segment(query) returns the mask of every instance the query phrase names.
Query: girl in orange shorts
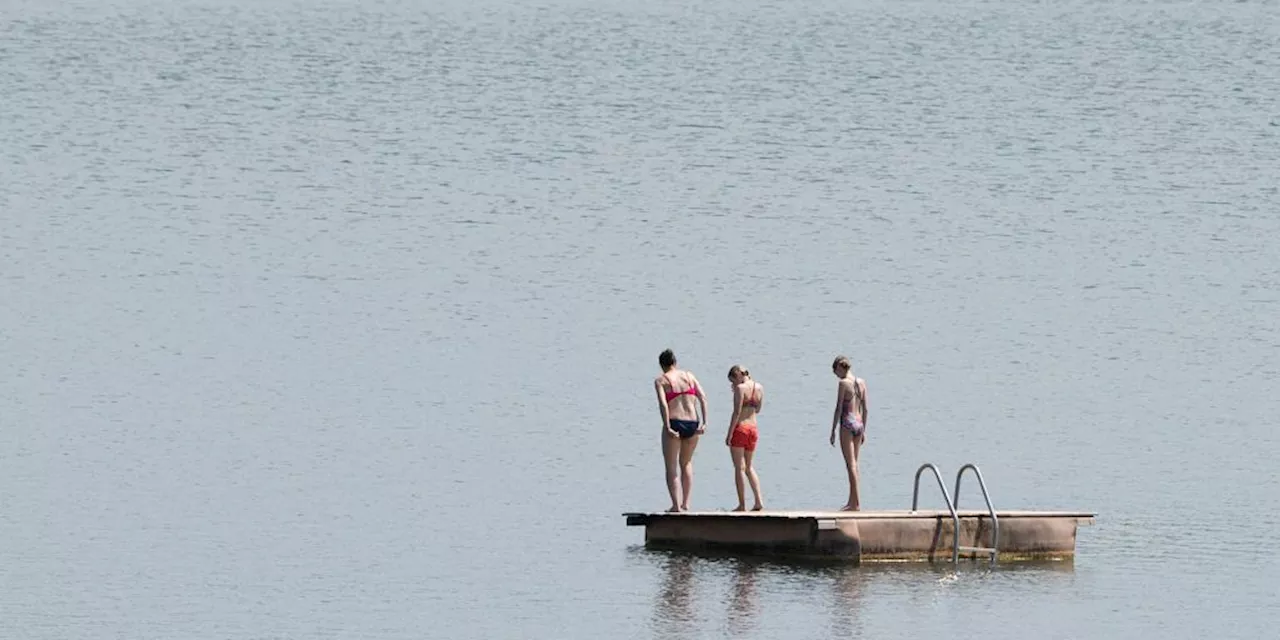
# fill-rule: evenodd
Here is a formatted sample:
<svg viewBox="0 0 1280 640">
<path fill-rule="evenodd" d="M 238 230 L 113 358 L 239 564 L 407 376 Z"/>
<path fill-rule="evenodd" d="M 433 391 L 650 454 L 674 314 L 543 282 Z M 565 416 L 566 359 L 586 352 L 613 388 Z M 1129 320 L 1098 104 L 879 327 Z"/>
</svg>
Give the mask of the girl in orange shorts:
<svg viewBox="0 0 1280 640">
<path fill-rule="evenodd" d="M 753 467 L 752 462 L 758 439 L 758 434 L 756 416 L 761 410 L 763 402 L 763 389 L 760 384 L 751 379 L 749 372 L 743 367 L 736 365 L 729 370 L 728 377 L 733 390 L 733 410 L 730 422 L 730 429 L 725 441 L 726 445 L 730 447 L 735 471 L 735 481 L 738 499 L 738 504 L 734 511 L 745 511 L 745 483 L 749 481 L 755 500 L 752 511 L 760 511 L 764 508 L 758 477 Z"/>
</svg>

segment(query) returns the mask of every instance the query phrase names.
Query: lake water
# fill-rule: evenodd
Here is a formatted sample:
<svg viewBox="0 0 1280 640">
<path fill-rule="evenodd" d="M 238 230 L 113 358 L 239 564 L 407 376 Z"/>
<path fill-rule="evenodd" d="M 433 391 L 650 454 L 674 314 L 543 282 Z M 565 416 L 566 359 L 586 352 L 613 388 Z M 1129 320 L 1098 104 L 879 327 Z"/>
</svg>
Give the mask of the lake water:
<svg viewBox="0 0 1280 640">
<path fill-rule="evenodd" d="M 304 1 L 0 0 L 0 638 L 22 639 L 931 637 L 1044 638 L 1265 638 L 1280 618 L 1274 534 L 1280 524 L 1279 415 L 1280 355 L 1280 6 L 1274 2 L 756 1 Z M 710 388 L 711 426 L 696 456 L 695 509 L 732 507 L 726 369 L 742 362 L 769 391 L 756 463 L 771 507 L 838 507 L 844 499 L 840 456 L 826 441 L 835 386 L 828 365 L 841 352 L 869 382 L 872 415 L 863 463 L 866 508 L 907 508 L 917 465 L 979 463 L 998 507 L 1097 511 L 1072 563 L 998 567 L 815 567 L 647 552 L 620 513 L 666 507 L 652 380 L 666 346 Z"/>
</svg>

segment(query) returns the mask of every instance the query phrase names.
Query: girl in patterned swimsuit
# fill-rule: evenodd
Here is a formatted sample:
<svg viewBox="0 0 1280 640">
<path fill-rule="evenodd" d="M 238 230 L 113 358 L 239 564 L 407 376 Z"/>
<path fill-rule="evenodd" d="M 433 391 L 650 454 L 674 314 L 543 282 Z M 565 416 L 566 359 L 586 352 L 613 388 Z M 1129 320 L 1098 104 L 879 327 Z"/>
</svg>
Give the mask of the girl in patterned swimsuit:
<svg viewBox="0 0 1280 640">
<path fill-rule="evenodd" d="M 867 394 L 865 381 L 851 374 L 851 364 L 846 356 L 838 356 L 833 363 L 832 368 L 833 374 L 839 379 L 837 400 L 832 425 L 830 440 L 831 445 L 835 447 L 837 428 L 840 434 L 839 438 L 849 482 L 849 497 L 842 510 L 860 510 L 858 460 L 861 446 L 865 443 L 867 416 Z"/>
</svg>

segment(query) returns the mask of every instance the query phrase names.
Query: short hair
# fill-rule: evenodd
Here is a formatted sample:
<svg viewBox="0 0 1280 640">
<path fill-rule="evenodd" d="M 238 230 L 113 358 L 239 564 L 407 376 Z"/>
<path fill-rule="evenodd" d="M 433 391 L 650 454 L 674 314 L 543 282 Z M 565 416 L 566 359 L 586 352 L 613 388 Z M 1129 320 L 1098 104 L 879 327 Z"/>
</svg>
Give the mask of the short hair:
<svg viewBox="0 0 1280 640">
<path fill-rule="evenodd" d="M 675 355 L 671 349 L 666 349 L 659 354 L 659 363 L 663 370 L 667 370 L 674 366 L 676 362 Z"/>
</svg>

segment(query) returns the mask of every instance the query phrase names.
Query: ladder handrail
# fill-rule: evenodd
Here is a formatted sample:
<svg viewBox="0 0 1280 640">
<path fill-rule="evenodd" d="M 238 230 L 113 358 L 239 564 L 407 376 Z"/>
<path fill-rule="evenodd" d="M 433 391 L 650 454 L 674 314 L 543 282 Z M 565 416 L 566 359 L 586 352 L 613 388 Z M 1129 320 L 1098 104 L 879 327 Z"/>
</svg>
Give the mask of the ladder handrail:
<svg viewBox="0 0 1280 640">
<path fill-rule="evenodd" d="M 953 506 L 958 510 L 958 502 L 960 495 L 961 480 L 966 470 L 972 470 L 978 482 L 984 499 L 987 505 L 993 528 L 993 540 L 991 550 L 991 563 L 994 567 L 997 562 L 999 543 L 999 525 L 998 518 L 980 470 L 975 464 L 967 463 L 958 470 L 956 477 Z"/>
<path fill-rule="evenodd" d="M 938 468 L 933 463 L 925 463 L 916 471 L 913 490 L 912 512 L 917 512 L 920 475 L 928 468 L 932 471 L 951 516 L 953 524 L 953 564 L 958 565 L 960 525 L 958 514 L 951 497 L 948 493 Z"/>
</svg>

